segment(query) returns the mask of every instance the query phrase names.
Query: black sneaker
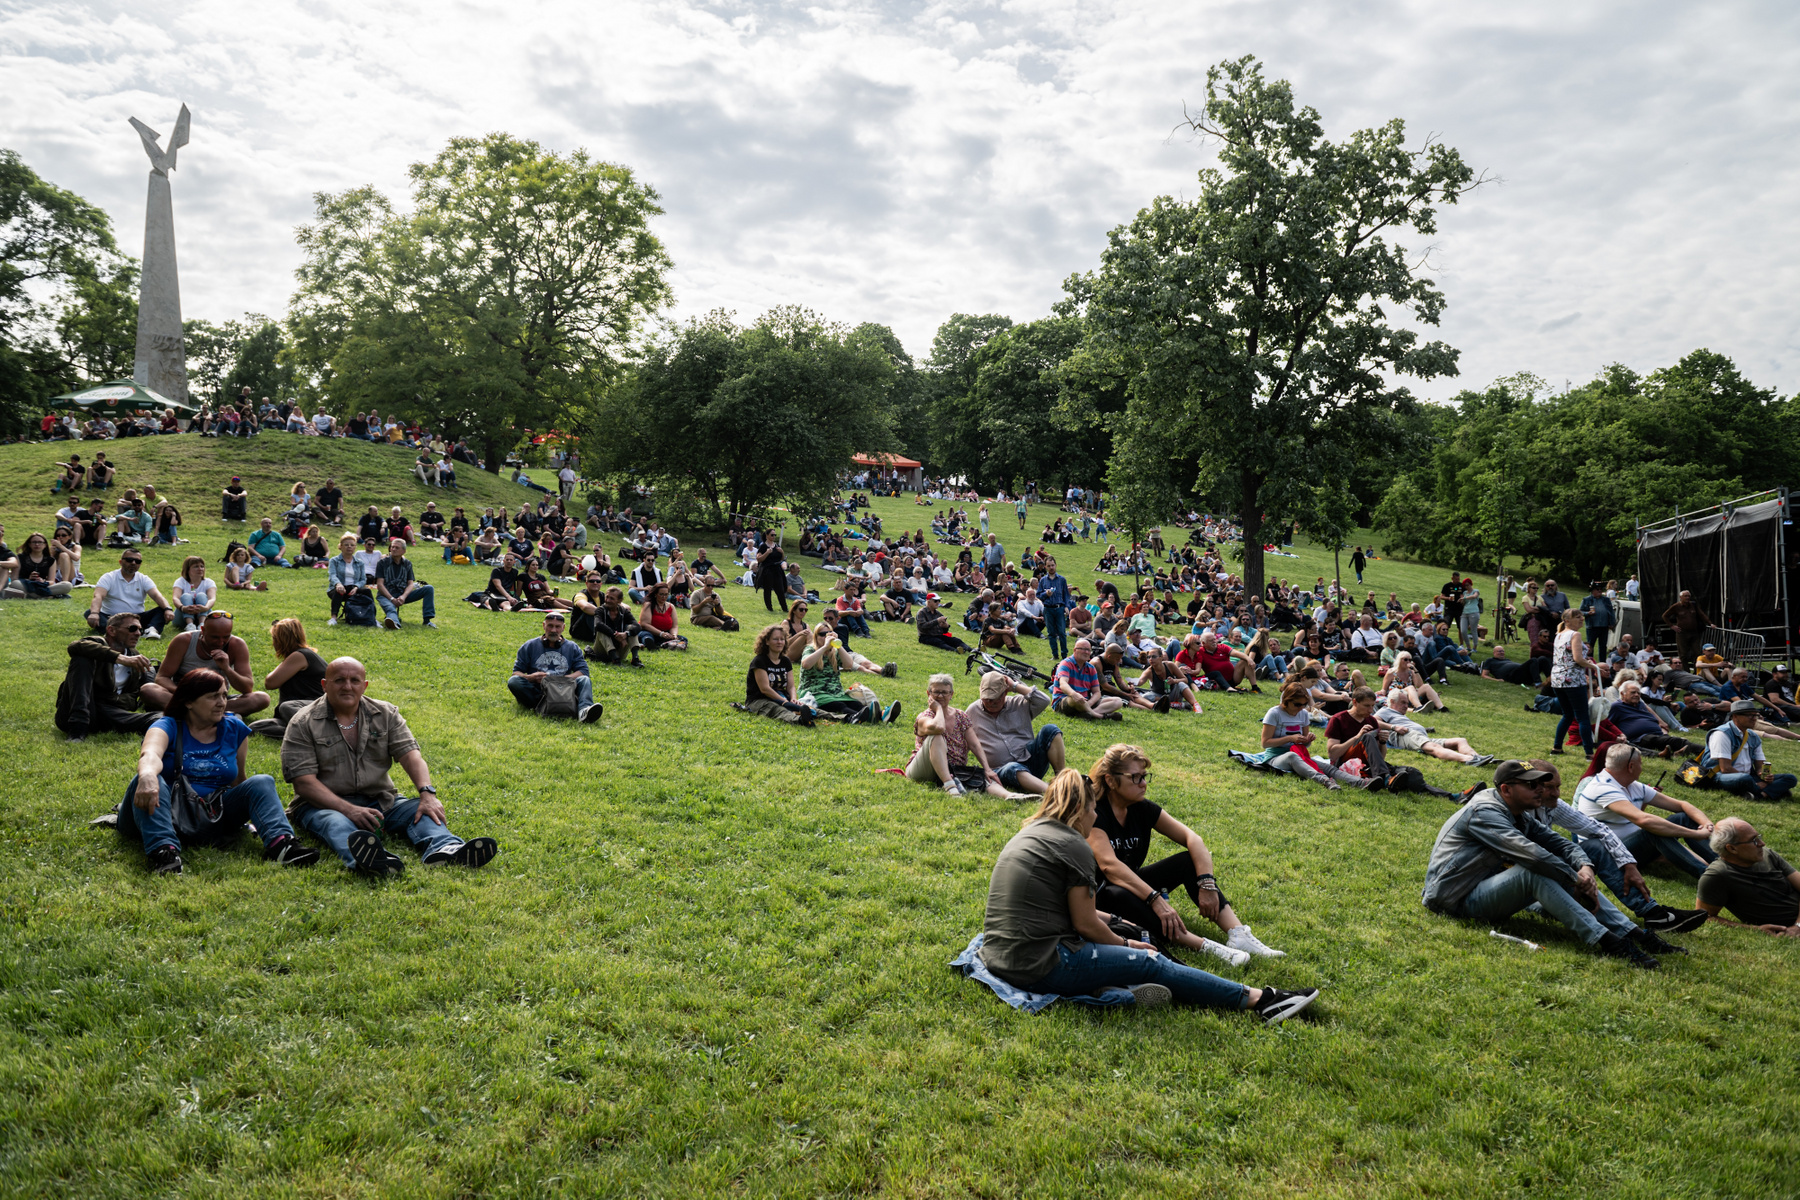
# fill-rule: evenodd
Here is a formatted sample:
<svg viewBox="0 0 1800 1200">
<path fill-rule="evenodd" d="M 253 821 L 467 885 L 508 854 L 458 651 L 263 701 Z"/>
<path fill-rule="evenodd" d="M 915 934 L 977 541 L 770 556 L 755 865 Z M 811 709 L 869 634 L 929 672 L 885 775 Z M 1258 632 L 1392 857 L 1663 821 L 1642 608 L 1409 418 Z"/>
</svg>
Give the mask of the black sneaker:
<svg viewBox="0 0 1800 1200">
<path fill-rule="evenodd" d="M 314 865 L 320 857 L 316 849 L 302 845 L 293 835 L 283 835 L 264 849 L 264 859 L 285 867 L 308 867 Z"/>
<path fill-rule="evenodd" d="M 1156 983 L 1140 983 L 1127 988 L 1133 995 L 1135 1006 L 1142 1008 L 1161 1008 L 1170 1006 L 1172 1002 L 1172 994 L 1169 988 L 1164 985 Z"/>
<path fill-rule="evenodd" d="M 1309 1006 L 1318 996 L 1318 989 L 1312 988 L 1293 991 L 1265 987 L 1261 998 L 1253 1007 L 1253 1011 L 1268 1024 L 1279 1024 Z"/>
<path fill-rule="evenodd" d="M 599 720 L 603 714 L 603 705 L 599 703 L 594 703 L 580 710 L 578 720 L 582 723 L 593 723 Z"/>
<path fill-rule="evenodd" d="M 902 705 L 898 700 L 890 704 L 883 713 L 882 720 L 883 723 L 893 723 L 901 715 Z"/>
<path fill-rule="evenodd" d="M 154 875 L 180 875 L 184 869 L 179 850 L 173 846 L 164 846 L 149 854 L 148 859 L 149 870 Z"/>
<path fill-rule="evenodd" d="M 1710 918 L 1704 909 L 1683 910 L 1662 906 L 1657 912 L 1645 919 L 1644 928 L 1662 933 L 1687 933 L 1699 928 Z"/>
<path fill-rule="evenodd" d="M 359 874 L 377 878 L 404 873 L 404 863 L 396 856 L 386 851 L 377 835 L 367 830 L 359 829 L 352 832 L 347 839 L 347 845 Z"/>
<path fill-rule="evenodd" d="M 474 869 L 484 866 L 498 854 L 497 842 L 492 837 L 479 837 L 450 848 L 441 849 L 426 857 L 423 861 L 426 866 L 456 865 Z"/>
<path fill-rule="evenodd" d="M 1159 714 L 1165 714 L 1169 712 L 1171 703 L 1170 697 L 1166 694 L 1159 697 L 1154 705 L 1154 711 Z"/>
<path fill-rule="evenodd" d="M 1668 942 L 1660 937 L 1648 928 L 1635 930 L 1627 936 L 1637 947 L 1649 954 L 1688 954 L 1686 949 Z"/>
<path fill-rule="evenodd" d="M 1642 969 L 1656 969 L 1660 965 L 1657 959 L 1645 953 L 1629 940 L 1609 931 L 1602 936 L 1596 947 L 1601 954 L 1620 959 Z"/>
</svg>

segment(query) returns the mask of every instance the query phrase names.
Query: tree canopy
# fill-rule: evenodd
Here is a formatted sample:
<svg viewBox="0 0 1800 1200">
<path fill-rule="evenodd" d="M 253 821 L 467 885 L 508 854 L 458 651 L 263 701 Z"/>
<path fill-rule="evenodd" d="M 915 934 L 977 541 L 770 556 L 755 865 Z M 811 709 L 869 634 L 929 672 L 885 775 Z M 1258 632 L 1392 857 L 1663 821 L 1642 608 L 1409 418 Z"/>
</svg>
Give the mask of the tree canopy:
<svg viewBox="0 0 1800 1200">
<path fill-rule="evenodd" d="M 660 212 L 656 193 L 621 165 L 591 160 L 582 150 L 563 156 L 501 133 L 479 138 L 456 138 L 433 160 L 410 168 L 415 208 L 402 214 L 371 187 L 315 196 L 315 221 L 297 231 L 304 258 L 290 316 L 294 345 L 291 358 L 308 385 L 341 409 L 378 407 L 427 421 L 438 431 L 479 444 L 492 471 L 524 428 L 545 428 L 572 410 L 615 375 L 642 324 L 667 301 L 669 259 L 648 224 Z"/>
<path fill-rule="evenodd" d="M 1325 138 L 1317 111 L 1297 106 L 1289 83 L 1268 81 L 1248 56 L 1210 69 L 1204 111 L 1191 128 L 1219 144 L 1219 167 L 1199 172 L 1200 194 L 1190 202 L 1161 197 L 1110 236 L 1097 273 L 1069 281 L 1070 293 L 1084 308 L 1095 360 L 1129 366 L 1127 418 L 1119 421 L 1111 480 L 1118 488 L 1122 472 L 1144 474 L 1132 486 L 1156 494 L 1207 492 L 1229 475 L 1244 527 L 1246 584 L 1257 592 L 1262 588 L 1262 515 L 1271 511 L 1299 513 L 1326 480 L 1345 481 L 1367 450 L 1393 445 L 1415 400 L 1391 379 L 1454 374 L 1457 352 L 1393 321 L 1436 325 L 1445 299 L 1391 238 L 1399 233 L 1433 234 L 1438 206 L 1455 203 L 1476 181 L 1457 151 L 1430 140 L 1409 149 L 1399 119 L 1335 142 Z"/>
</svg>

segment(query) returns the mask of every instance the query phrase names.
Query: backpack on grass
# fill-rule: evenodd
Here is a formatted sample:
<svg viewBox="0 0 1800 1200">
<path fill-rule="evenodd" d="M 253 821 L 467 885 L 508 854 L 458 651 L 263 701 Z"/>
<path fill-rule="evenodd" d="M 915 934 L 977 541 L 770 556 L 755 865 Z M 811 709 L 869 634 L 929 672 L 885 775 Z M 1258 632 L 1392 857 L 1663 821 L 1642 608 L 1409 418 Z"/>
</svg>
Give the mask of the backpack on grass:
<svg viewBox="0 0 1800 1200">
<path fill-rule="evenodd" d="M 547 677 L 538 683 L 541 693 L 535 710 L 538 716 L 576 718 L 579 714 L 579 676 L 562 675 Z"/>
<path fill-rule="evenodd" d="M 378 624 L 376 600 L 365 593 L 353 593 L 345 598 L 342 608 L 346 624 L 357 626 L 374 627 Z"/>
</svg>

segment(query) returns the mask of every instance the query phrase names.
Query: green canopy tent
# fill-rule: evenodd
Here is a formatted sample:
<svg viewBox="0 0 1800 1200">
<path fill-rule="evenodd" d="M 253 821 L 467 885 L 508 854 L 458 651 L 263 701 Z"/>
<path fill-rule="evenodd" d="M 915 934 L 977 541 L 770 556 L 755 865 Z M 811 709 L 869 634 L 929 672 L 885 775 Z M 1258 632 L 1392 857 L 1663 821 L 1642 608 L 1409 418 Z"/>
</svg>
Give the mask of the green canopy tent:
<svg viewBox="0 0 1800 1200">
<path fill-rule="evenodd" d="M 130 379 L 113 381 L 76 392 L 67 393 L 54 397 L 51 407 L 111 415 L 150 412 L 159 413 L 166 409 L 173 409 L 179 414 L 192 414 L 198 411 L 195 406 L 171 399 Z"/>
</svg>

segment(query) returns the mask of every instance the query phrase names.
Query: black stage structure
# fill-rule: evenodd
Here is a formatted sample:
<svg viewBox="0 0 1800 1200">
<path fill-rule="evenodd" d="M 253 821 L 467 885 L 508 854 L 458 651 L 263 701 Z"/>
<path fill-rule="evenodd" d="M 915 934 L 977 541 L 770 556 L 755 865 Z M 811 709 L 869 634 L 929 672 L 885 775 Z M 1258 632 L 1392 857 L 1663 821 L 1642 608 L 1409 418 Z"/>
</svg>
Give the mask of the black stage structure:
<svg viewBox="0 0 1800 1200">
<path fill-rule="evenodd" d="M 1800 541 L 1787 536 L 1792 522 L 1788 489 L 1782 487 L 1637 526 L 1638 573 L 1646 642 L 1668 643 L 1673 634 L 1660 618 L 1685 589 L 1713 620 L 1708 636 L 1732 662 L 1794 662 L 1794 628 L 1790 611 L 1790 595 L 1800 580 Z"/>
</svg>

